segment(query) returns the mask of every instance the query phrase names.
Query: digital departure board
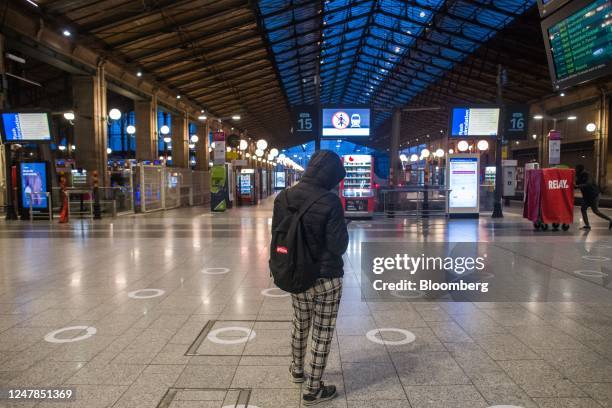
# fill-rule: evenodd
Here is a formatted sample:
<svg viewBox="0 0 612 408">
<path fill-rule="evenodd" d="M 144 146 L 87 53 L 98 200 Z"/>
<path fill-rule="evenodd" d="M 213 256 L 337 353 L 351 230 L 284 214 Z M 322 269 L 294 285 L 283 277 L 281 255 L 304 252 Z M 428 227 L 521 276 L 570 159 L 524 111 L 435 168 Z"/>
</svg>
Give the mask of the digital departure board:
<svg viewBox="0 0 612 408">
<path fill-rule="evenodd" d="M 1 131 L 2 139 L 5 143 L 43 142 L 50 141 L 51 137 L 49 114 L 45 112 L 3 112 L 0 116 L 2 123 Z"/>
<path fill-rule="evenodd" d="M 612 18 L 610 14 L 612 10 L 610 0 L 574 1 L 544 21 L 542 27 L 546 45 L 549 65 L 553 87 L 558 90 L 605 75 L 612 73 Z"/>
<path fill-rule="evenodd" d="M 452 137 L 483 136 L 497 136 L 499 123 L 500 109 L 495 107 L 453 107 L 451 113 L 451 124 L 450 128 Z"/>
</svg>

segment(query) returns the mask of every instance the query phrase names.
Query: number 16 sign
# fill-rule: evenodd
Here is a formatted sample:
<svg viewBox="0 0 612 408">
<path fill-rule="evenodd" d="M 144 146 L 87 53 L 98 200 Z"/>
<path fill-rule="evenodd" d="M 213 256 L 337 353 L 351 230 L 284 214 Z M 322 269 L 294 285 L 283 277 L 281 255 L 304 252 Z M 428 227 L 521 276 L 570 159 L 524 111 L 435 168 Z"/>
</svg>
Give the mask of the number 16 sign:
<svg viewBox="0 0 612 408">
<path fill-rule="evenodd" d="M 506 140 L 526 140 L 527 138 L 529 114 L 529 106 L 521 104 L 513 104 L 505 106 L 504 135 Z"/>
</svg>

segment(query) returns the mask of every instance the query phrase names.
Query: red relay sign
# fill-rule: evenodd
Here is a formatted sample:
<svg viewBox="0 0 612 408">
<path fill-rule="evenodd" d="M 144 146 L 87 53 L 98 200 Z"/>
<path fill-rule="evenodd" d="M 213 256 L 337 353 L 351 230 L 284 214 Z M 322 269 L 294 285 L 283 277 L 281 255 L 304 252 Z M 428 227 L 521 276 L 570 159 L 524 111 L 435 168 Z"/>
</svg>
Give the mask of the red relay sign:
<svg viewBox="0 0 612 408">
<path fill-rule="evenodd" d="M 552 223 L 569 224 L 573 223 L 574 182 L 575 174 L 575 169 L 548 168 L 542 170 L 542 182 L 541 187 L 542 191 L 541 202 L 541 213 L 542 221 L 547 224 Z"/>
</svg>

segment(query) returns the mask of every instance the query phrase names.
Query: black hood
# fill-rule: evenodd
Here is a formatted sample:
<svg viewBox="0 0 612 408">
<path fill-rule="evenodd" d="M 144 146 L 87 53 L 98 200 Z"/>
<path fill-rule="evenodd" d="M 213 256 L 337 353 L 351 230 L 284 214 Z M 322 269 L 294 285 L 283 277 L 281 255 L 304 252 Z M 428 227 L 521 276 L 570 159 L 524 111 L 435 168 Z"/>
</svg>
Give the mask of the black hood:
<svg viewBox="0 0 612 408">
<path fill-rule="evenodd" d="M 340 157 L 332 151 L 328 150 L 319 150 L 312 155 L 301 181 L 307 183 L 314 184 L 329 190 L 333 188 L 345 177 L 346 173 Z"/>
</svg>

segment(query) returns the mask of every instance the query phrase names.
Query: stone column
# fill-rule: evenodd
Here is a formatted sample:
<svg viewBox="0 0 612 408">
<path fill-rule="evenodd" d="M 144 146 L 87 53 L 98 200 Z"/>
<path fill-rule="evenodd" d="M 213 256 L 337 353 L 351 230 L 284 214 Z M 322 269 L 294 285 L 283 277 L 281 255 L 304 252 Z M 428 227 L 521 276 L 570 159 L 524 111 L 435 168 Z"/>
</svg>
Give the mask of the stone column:
<svg viewBox="0 0 612 408">
<path fill-rule="evenodd" d="M 186 112 L 178 115 L 172 115 L 171 126 L 172 124 L 172 162 L 174 167 L 189 168 L 189 150 L 188 145 L 189 141 L 188 126 L 188 118 Z"/>
<path fill-rule="evenodd" d="M 140 161 L 148 160 L 152 161 L 157 159 L 158 154 L 157 114 L 157 97 L 154 95 L 151 100 L 135 101 L 136 152 L 136 159 Z"/>
<path fill-rule="evenodd" d="M 72 80 L 73 84 L 73 95 L 76 117 L 74 129 L 76 150 L 76 163 L 78 167 L 85 169 L 90 173 L 94 170 L 98 170 L 100 185 L 108 185 L 109 179 L 107 172 L 107 121 L 106 84 L 103 66 L 99 66 L 95 76 L 74 76 Z"/>
<path fill-rule="evenodd" d="M 210 155 L 208 150 L 209 146 L 208 136 L 210 128 L 209 121 L 207 120 L 203 123 L 199 123 L 197 127 L 197 131 L 198 141 L 196 144 L 195 152 L 196 158 L 196 170 L 205 171 L 209 171 L 209 165 Z"/>
</svg>

